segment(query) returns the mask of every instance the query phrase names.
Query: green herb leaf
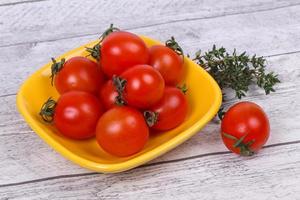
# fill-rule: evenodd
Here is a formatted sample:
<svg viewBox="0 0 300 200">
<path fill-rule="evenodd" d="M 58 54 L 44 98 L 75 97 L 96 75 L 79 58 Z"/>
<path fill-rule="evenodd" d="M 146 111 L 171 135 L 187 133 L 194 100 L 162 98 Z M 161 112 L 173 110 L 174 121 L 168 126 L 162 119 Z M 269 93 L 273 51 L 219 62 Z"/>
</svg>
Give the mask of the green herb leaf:
<svg viewBox="0 0 300 200">
<path fill-rule="evenodd" d="M 223 92 L 225 88 L 230 88 L 234 90 L 237 98 L 240 99 L 245 96 L 249 89 L 249 87 L 252 83 L 256 83 L 260 88 L 264 89 L 265 93 L 268 94 L 275 91 L 274 86 L 275 84 L 280 82 L 277 75 L 272 72 L 268 73 L 265 70 L 266 66 L 266 62 L 265 58 L 261 57 L 257 57 L 256 55 L 250 56 L 245 52 L 238 54 L 235 48 L 232 54 L 228 53 L 224 47 L 218 48 L 214 45 L 213 45 L 212 49 L 207 52 L 203 53 L 200 51 L 196 52 L 195 57 L 193 60 L 208 72 L 216 81 L 219 85 Z M 221 114 L 224 114 L 222 110 Z M 221 117 L 224 115 L 218 115 Z"/>
</svg>

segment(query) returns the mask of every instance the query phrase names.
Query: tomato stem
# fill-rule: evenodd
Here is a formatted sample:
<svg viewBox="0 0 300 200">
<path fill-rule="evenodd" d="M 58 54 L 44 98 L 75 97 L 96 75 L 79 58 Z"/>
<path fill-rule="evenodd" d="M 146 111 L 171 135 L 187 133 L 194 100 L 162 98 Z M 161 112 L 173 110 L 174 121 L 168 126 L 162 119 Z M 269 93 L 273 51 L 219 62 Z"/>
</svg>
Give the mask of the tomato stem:
<svg viewBox="0 0 300 200">
<path fill-rule="evenodd" d="M 62 58 L 60 62 L 58 62 L 53 58 L 51 58 L 52 62 L 53 62 L 51 66 L 51 74 L 50 79 L 51 77 L 51 84 L 53 87 L 53 83 L 55 75 L 62 69 L 64 64 L 65 64 L 65 58 Z"/>
<path fill-rule="evenodd" d="M 106 37 L 110 34 L 117 31 L 120 31 L 120 29 L 116 27 L 113 26 L 113 24 L 110 24 L 110 27 L 105 30 L 100 36 L 99 38 L 99 42 L 92 47 L 85 47 L 87 52 L 89 52 L 89 55 L 87 56 L 91 56 L 98 61 L 100 60 L 101 56 L 101 44 Z"/>
<path fill-rule="evenodd" d="M 115 100 L 115 104 L 120 105 L 118 106 L 126 105 L 126 103 L 124 99 L 123 95 L 127 81 L 126 80 L 121 78 L 122 77 L 113 76 L 112 80 L 113 84 L 115 87 L 117 91 L 118 95 L 119 96 L 116 96 Z"/>
<path fill-rule="evenodd" d="M 179 85 L 175 86 L 182 91 L 185 96 L 188 90 L 188 88 L 186 84 L 185 83 L 181 86 Z"/>
<path fill-rule="evenodd" d="M 239 148 L 240 150 L 240 155 L 245 156 L 251 156 L 255 153 L 251 150 L 250 146 L 256 141 L 254 139 L 246 143 L 243 142 L 243 141 L 246 137 L 248 134 L 248 133 L 243 136 L 240 138 L 239 139 L 234 136 L 224 132 L 223 131 L 222 135 L 227 138 L 235 141 L 235 143 L 233 145 L 234 148 Z"/>
<path fill-rule="evenodd" d="M 45 122 L 50 123 L 53 121 L 53 118 L 55 110 L 56 104 L 57 104 L 55 100 L 51 99 L 53 98 L 51 97 L 42 105 L 39 115 L 40 113 L 40 115 Z"/>
<path fill-rule="evenodd" d="M 182 58 L 184 58 L 184 54 L 183 50 L 180 46 L 176 41 L 174 37 L 172 35 L 171 39 L 167 40 L 165 43 L 165 45 L 175 51 L 177 54 L 182 56 Z"/>
<path fill-rule="evenodd" d="M 101 46 L 99 41 L 98 43 L 91 48 L 89 47 L 85 47 L 87 52 L 89 52 L 88 56 L 91 56 L 98 61 L 99 61 L 101 56 L 100 53 L 101 53 L 100 50 Z"/>
<path fill-rule="evenodd" d="M 117 31 L 120 31 L 120 29 L 116 27 L 113 26 L 113 24 L 110 24 L 110 27 L 103 32 L 99 38 L 100 39 L 100 43 L 110 34 Z"/>
<path fill-rule="evenodd" d="M 148 126 L 151 127 L 155 125 L 158 121 L 158 116 L 160 115 L 156 112 L 150 111 L 146 110 L 148 111 L 144 111 L 143 114 L 145 119 Z"/>
<path fill-rule="evenodd" d="M 224 111 L 224 107 L 222 106 L 219 110 L 217 114 L 218 118 L 221 120 L 222 120 L 226 112 Z"/>
</svg>

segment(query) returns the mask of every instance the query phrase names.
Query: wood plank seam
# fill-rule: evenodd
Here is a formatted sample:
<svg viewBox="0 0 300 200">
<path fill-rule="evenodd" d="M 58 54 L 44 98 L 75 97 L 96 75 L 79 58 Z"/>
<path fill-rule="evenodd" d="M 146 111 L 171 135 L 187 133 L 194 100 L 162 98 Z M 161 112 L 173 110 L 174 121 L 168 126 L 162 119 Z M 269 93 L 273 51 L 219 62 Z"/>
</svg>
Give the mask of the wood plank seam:
<svg viewBox="0 0 300 200">
<path fill-rule="evenodd" d="M 0 95 L 0 98 L 3 97 L 15 96 L 17 94 L 15 93 L 12 93 L 8 94 L 4 94 Z"/>
<path fill-rule="evenodd" d="M 23 1 L 18 2 L 8 3 L 0 4 L 0 7 L 9 6 L 20 5 L 21 4 L 34 3 L 39 2 L 48 1 L 50 0 L 28 0 L 30 1 L 25 1 L 21 2 Z"/>
<path fill-rule="evenodd" d="M 284 55 L 288 55 L 300 53 L 300 50 L 295 50 L 297 51 L 286 52 L 284 53 L 274 54 L 263 56 L 266 57 L 275 57 Z"/>
<path fill-rule="evenodd" d="M 91 176 L 96 175 L 101 173 L 94 172 L 90 172 L 92 173 L 87 173 L 73 174 L 56 176 L 48 177 L 40 179 L 37 179 L 26 181 L 16 183 L 4 184 L 0 185 L 0 188 L 10 187 L 14 186 L 23 185 L 27 184 L 40 182 L 58 179 L 62 179 L 69 178 L 87 176 Z M 229 151 L 221 151 L 223 152 L 218 152 L 203 154 L 198 155 L 189 157 L 172 160 L 165 161 L 154 163 L 146 164 L 138 167 L 136 168 L 141 168 L 159 165 L 172 163 L 195 159 L 205 157 L 220 155 L 227 154 L 231 154 L 231 152 Z M 300 143 L 300 139 L 296 141 L 287 142 L 274 144 L 264 146 L 263 149 L 264 149 L 281 146 L 285 146 L 294 144 L 298 144 Z"/>
<path fill-rule="evenodd" d="M 131 31 L 132 31 L 136 29 L 152 27 L 169 24 L 180 22 L 192 21 L 203 20 L 218 18 L 223 18 L 221 17 L 240 15 L 255 13 L 270 11 L 277 10 L 285 8 L 292 7 L 300 6 L 300 2 L 295 4 L 288 5 L 284 6 L 281 6 L 273 8 L 263 9 L 252 11 L 241 12 L 225 14 L 223 15 L 219 15 L 208 17 L 191 18 L 175 20 L 166 22 L 160 23 L 151 24 L 143 26 L 129 28 L 125 28 L 122 30 Z M 36 44 L 41 43 L 57 41 L 67 39 L 77 38 L 89 36 L 96 36 L 101 34 L 99 33 L 88 33 L 86 34 L 82 34 L 66 37 L 62 37 L 54 39 L 43 40 L 39 40 L 28 42 L 15 43 L 13 44 L 0 45 L 0 49 L 2 47 L 8 47 L 22 45 L 26 45 L 31 44 L 35 46 Z"/>
</svg>

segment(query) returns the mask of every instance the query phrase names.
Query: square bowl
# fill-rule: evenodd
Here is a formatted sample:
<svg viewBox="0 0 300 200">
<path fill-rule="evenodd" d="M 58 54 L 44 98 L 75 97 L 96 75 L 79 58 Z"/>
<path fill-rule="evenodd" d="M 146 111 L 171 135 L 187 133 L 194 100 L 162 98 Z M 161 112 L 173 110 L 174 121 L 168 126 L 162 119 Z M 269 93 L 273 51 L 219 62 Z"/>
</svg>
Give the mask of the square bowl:
<svg viewBox="0 0 300 200">
<path fill-rule="evenodd" d="M 136 167 L 149 161 L 163 154 L 179 145 L 194 135 L 207 123 L 215 116 L 221 104 L 222 98 L 221 90 L 213 78 L 204 70 L 187 57 L 185 57 L 184 62 L 185 71 L 184 80 L 188 87 L 187 97 L 189 104 L 189 109 L 187 118 L 180 126 L 167 132 L 152 134 L 148 142 L 141 152 L 129 157 L 121 158 L 110 155 L 101 149 L 94 138 L 81 141 L 69 139 L 63 136 L 51 125 L 47 124 L 40 119 L 39 112 L 42 105 L 50 96 L 57 100 L 59 95 L 54 87 L 50 83 L 51 64 L 50 62 L 38 70 L 25 81 L 21 87 L 17 95 L 17 106 L 19 111 L 31 128 L 48 144 L 66 158 L 81 166 L 97 172 L 109 173 L 120 172 Z M 97 41 L 92 42 L 70 51 L 57 58 L 59 61 L 62 57 L 68 59 L 75 56 L 87 56 L 87 52 L 85 51 L 85 47 L 91 47 L 95 45 Z M 141 37 L 149 47 L 150 46 L 161 43 L 157 41 L 141 35 Z"/>
</svg>

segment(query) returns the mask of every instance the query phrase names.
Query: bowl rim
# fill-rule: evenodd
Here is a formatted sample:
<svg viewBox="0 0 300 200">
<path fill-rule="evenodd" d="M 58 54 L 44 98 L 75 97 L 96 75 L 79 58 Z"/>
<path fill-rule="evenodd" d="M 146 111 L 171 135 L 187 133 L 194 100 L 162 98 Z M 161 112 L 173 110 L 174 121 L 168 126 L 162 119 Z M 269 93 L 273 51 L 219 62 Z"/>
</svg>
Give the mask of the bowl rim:
<svg viewBox="0 0 300 200">
<path fill-rule="evenodd" d="M 143 164 L 169 151 L 182 143 L 192 136 L 213 118 L 217 112 L 221 105 L 222 99 L 222 95 L 220 87 L 218 85 L 208 72 L 207 72 L 201 67 L 194 68 L 199 71 L 201 74 L 205 75 L 212 84 L 213 89 L 216 93 L 216 97 L 209 110 L 198 121 L 188 128 L 181 132 L 171 139 L 152 149 L 144 153 L 124 161 L 117 163 L 100 163 L 89 160 L 78 155 L 57 142 L 57 141 L 46 133 L 45 133 L 43 129 L 35 123 L 35 121 L 26 108 L 22 106 L 24 89 L 28 83 L 27 82 L 40 73 L 45 70 L 49 67 L 50 62 L 49 62 L 29 76 L 22 84 L 17 94 L 16 101 L 17 107 L 20 113 L 28 124 L 36 134 L 40 137 L 52 148 L 71 161 L 78 164 L 83 167 L 95 171 L 105 173 L 113 173 L 127 170 L 136 167 L 141 164 Z M 85 46 L 89 46 L 98 40 L 93 41 L 88 43 L 67 52 L 57 57 L 57 59 L 71 54 L 80 50 Z M 143 40 L 147 39 L 156 43 L 162 43 L 156 40 L 145 36 L 139 35 Z M 193 61 L 185 56 L 184 59 L 189 62 L 191 62 L 196 65 Z"/>
</svg>

